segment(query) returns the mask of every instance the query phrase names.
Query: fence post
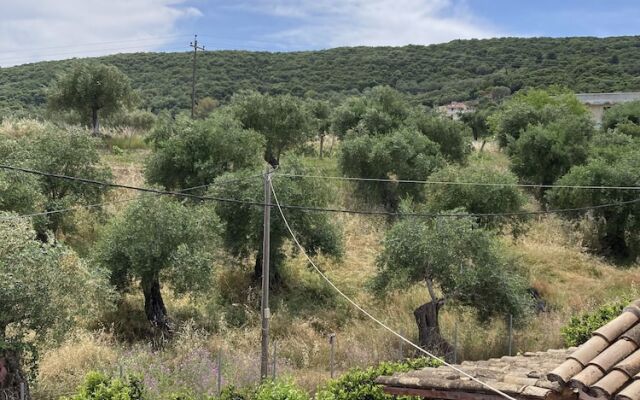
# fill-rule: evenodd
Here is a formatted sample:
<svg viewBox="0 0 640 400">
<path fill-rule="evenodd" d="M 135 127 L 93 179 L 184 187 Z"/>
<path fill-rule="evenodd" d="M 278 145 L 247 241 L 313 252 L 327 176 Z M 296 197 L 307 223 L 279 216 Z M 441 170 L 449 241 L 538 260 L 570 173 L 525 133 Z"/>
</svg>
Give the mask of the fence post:
<svg viewBox="0 0 640 400">
<path fill-rule="evenodd" d="M 19 392 L 20 397 L 20 400 L 25 400 L 26 395 L 25 390 L 25 384 L 24 382 L 20 382 L 19 388 L 20 394 Z"/>
<path fill-rule="evenodd" d="M 332 380 L 334 378 L 335 370 L 335 347 L 336 335 L 337 334 L 333 333 L 329 335 L 330 351 L 330 376 Z"/>
<path fill-rule="evenodd" d="M 272 370 L 272 378 L 275 382 L 277 375 L 277 343 L 278 342 L 274 341 L 273 346 L 273 351 Z"/>
<path fill-rule="evenodd" d="M 457 364 L 458 352 L 458 324 L 457 320 L 456 320 L 454 328 L 454 349 L 453 360 L 454 364 Z"/>
<path fill-rule="evenodd" d="M 400 356 L 400 360 L 403 360 L 404 358 L 404 340 L 401 339 L 399 344 Z M 404 331 L 400 331 L 401 335 L 406 338 Z"/>
<path fill-rule="evenodd" d="M 511 356 L 512 354 L 512 349 L 513 329 L 513 321 L 512 314 L 509 314 L 509 323 L 508 342 L 508 355 Z"/>
<path fill-rule="evenodd" d="M 216 359 L 217 367 L 217 393 L 218 397 L 220 397 L 222 389 L 222 369 L 221 371 L 222 365 L 222 350 L 220 349 L 217 355 L 217 361 Z"/>
</svg>

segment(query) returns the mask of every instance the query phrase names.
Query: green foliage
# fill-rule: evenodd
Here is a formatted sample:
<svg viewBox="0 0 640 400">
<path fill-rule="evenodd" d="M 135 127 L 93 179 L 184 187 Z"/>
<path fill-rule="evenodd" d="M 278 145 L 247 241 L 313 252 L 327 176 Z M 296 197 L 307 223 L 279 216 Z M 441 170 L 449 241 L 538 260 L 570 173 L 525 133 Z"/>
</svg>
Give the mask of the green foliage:
<svg viewBox="0 0 640 400">
<path fill-rule="evenodd" d="M 529 126 L 522 134 L 519 139 L 510 145 L 509 150 L 511 157 L 513 172 L 520 177 L 521 181 L 528 184 L 545 185 L 553 184 L 556 180 L 567 172 L 572 166 L 581 164 L 586 161 L 588 152 L 588 142 L 593 133 L 593 124 L 587 116 L 569 116 L 569 117 L 556 120 L 545 125 Z"/>
<path fill-rule="evenodd" d="M 110 270 L 112 282 L 121 290 L 127 289 L 139 280 L 145 296 L 145 309 L 148 319 L 159 318 L 148 309 L 155 301 L 162 303 L 159 287 L 160 280 L 170 283 L 173 291 L 180 294 L 202 290 L 211 286 L 210 270 L 217 237 L 220 228 L 217 218 L 201 206 L 187 206 L 172 198 L 160 196 L 142 196 L 129 206 L 122 215 L 113 219 L 105 229 L 94 251 L 94 257 L 98 264 Z"/>
<path fill-rule="evenodd" d="M 602 127 L 606 132 L 606 130 L 619 128 L 620 124 L 629 125 L 634 125 L 637 127 L 640 123 L 640 101 L 632 101 L 634 102 L 620 103 L 606 110 L 603 117 Z"/>
<path fill-rule="evenodd" d="M 471 139 L 472 135 L 471 130 L 464 123 L 448 118 L 436 115 L 428 115 L 421 112 L 415 112 L 408 122 L 409 126 L 413 126 L 428 138 L 439 145 L 439 149 L 448 161 L 460 163 L 464 162 L 471 151 Z"/>
<path fill-rule="evenodd" d="M 376 86 L 361 96 L 348 98 L 338 107 L 334 111 L 332 119 L 332 129 L 341 139 L 351 130 L 355 130 L 373 135 L 390 133 L 401 126 L 409 115 L 410 107 L 404 95 L 388 86 Z"/>
<path fill-rule="evenodd" d="M 383 242 L 384 248 L 377 260 L 378 272 L 372 283 L 374 288 L 378 293 L 385 294 L 391 289 L 405 289 L 410 285 L 418 283 L 433 283 L 439 287 L 445 299 L 464 306 L 469 306 L 475 309 L 480 320 L 487 321 L 491 316 L 512 314 L 515 319 L 524 317 L 530 304 L 530 298 L 526 292 L 526 281 L 518 274 L 517 261 L 504 256 L 505 251 L 496 236 L 489 232 L 479 228 L 474 220 L 468 217 L 454 218 L 439 218 L 427 221 L 411 218 L 399 220 L 387 233 Z"/>
<path fill-rule="evenodd" d="M 429 358 L 418 358 L 414 359 L 409 359 L 399 362 L 383 362 L 374 367 L 370 367 L 366 369 L 356 368 L 352 369 L 338 378 L 330 381 L 316 392 L 316 400 L 391 400 L 396 397 L 384 393 L 381 386 L 375 383 L 375 379 L 381 376 L 387 376 L 397 372 L 407 372 L 426 367 L 434 367 L 439 366 L 438 362 Z M 404 400 L 414 399 L 414 397 L 401 396 L 397 398 Z"/>
<path fill-rule="evenodd" d="M 434 171 L 444 165 L 444 160 L 439 150 L 439 146 L 424 135 L 414 129 L 404 128 L 390 134 L 374 136 L 364 135 L 349 135 L 341 145 L 338 163 L 343 174 L 352 177 L 387 179 L 393 178 L 400 179 L 424 180 Z M 423 199 L 422 186 L 401 184 L 390 182 L 379 182 L 367 181 L 356 183 L 357 191 L 362 198 L 375 203 L 381 203 L 389 209 L 395 210 L 401 198 L 409 196 L 418 200 Z"/>
<path fill-rule="evenodd" d="M 336 96 L 356 94 L 376 85 L 388 85 L 408 94 L 412 102 L 430 106 L 457 100 L 474 99 L 497 87 L 514 92 L 523 87 L 547 87 L 554 84 L 569 85 L 574 92 L 607 92 L 640 90 L 638 37 L 577 38 L 505 38 L 482 40 L 458 40 L 443 44 L 427 46 L 337 48 L 323 51 L 289 52 L 208 51 L 198 55 L 198 75 L 197 92 L 224 102 L 241 89 L 255 89 L 264 93 L 302 95 L 311 90 L 326 99 Z M 176 79 L 191 75 L 191 53 L 178 52 L 123 54 L 97 58 L 96 61 L 116 66 L 131 78 L 133 87 L 140 91 L 143 107 L 152 111 L 190 109 L 190 79 Z M 22 113 L 36 113 L 46 100 L 42 90 L 56 75 L 69 69 L 75 60 L 29 64 L 0 70 L 0 107 Z M 611 64 L 610 60 L 615 53 L 620 63 Z"/>
<path fill-rule="evenodd" d="M 203 98 L 198 101 L 194 110 L 194 115 L 196 118 L 203 119 L 207 118 L 219 105 L 218 101 L 208 96 Z"/>
<path fill-rule="evenodd" d="M 233 96 L 230 106 L 231 111 L 237 120 L 239 120 L 245 129 L 252 129 L 263 135 L 266 143 L 265 160 L 273 165 L 278 165 L 281 155 L 285 150 L 301 146 L 312 136 L 311 119 L 302 100 L 288 95 L 264 95 L 257 92 L 242 92 Z"/>
<path fill-rule="evenodd" d="M 246 257 L 260 251 L 262 246 L 263 208 L 248 204 L 220 203 L 215 204 L 215 210 L 225 225 L 224 244 L 233 256 Z M 284 209 L 285 214 L 299 240 L 308 253 L 312 255 L 320 252 L 337 257 L 342 255 L 342 236 L 337 224 L 332 221 L 332 217 L 326 213 L 318 213 L 292 209 Z M 319 180 L 283 177 L 275 177 L 272 182 L 281 204 L 317 207 L 327 207 L 334 195 L 327 183 Z M 228 173 L 218 178 L 210 191 L 211 195 L 222 198 L 239 199 L 261 203 L 264 199 L 263 182 L 254 175 L 261 173 L 257 170 L 246 170 L 235 173 Z M 277 209 L 273 209 L 271 215 L 271 271 L 277 283 L 281 277 L 278 271 L 286 255 L 284 246 L 285 242 L 290 236 Z M 307 174 L 311 172 L 296 158 L 286 158 L 277 172 L 284 174 Z M 260 274 L 261 256 L 259 252 L 256 261 L 256 274 Z M 233 184 L 224 183 L 232 180 Z"/>
<path fill-rule="evenodd" d="M 143 400 L 147 398 L 142 382 L 138 377 L 129 377 L 125 380 L 116 378 L 110 378 L 103 374 L 98 372 L 91 372 L 85 377 L 85 381 L 82 386 L 78 388 L 78 393 L 70 397 L 63 397 L 62 400 Z"/>
<path fill-rule="evenodd" d="M 36 239 L 36 234 L 28 219 L 20 219 L 9 213 L 0 213 L 0 347 L 6 343 L 21 344 L 25 336 L 34 334 L 40 339 L 52 332 L 62 333 L 84 318 L 84 320 L 97 317 L 99 312 L 106 310 L 112 303 L 113 297 L 103 270 L 95 267 L 90 267 L 74 253 L 63 245 L 50 242 L 44 243 Z"/>
<path fill-rule="evenodd" d="M 592 311 L 573 316 L 566 325 L 561 328 L 561 333 L 566 346 L 578 346 L 584 343 L 591 338 L 593 332 L 620 315 L 625 307 L 629 304 L 629 299 L 619 299 L 619 300 L 605 304 Z"/>
<path fill-rule="evenodd" d="M 448 166 L 432 174 L 429 179 L 440 182 L 454 182 L 450 185 L 428 185 L 426 191 L 427 206 L 431 211 L 440 212 L 460 208 L 472 214 L 503 213 L 515 213 L 521 211 L 526 199 L 518 188 L 514 186 L 508 186 L 517 184 L 517 178 L 512 174 L 499 168 L 485 160 L 477 159 L 466 166 Z M 515 216 L 502 218 L 484 217 L 479 217 L 478 221 L 482 226 L 494 228 L 500 227 L 508 223 L 520 223 L 522 218 Z M 486 186 L 457 184 L 456 183 L 474 182 L 488 185 Z"/>
<path fill-rule="evenodd" d="M 506 147 L 516 141 L 530 125 L 547 124 L 561 118 L 567 119 L 576 118 L 587 119 L 588 111 L 573 94 L 564 89 L 555 87 L 548 90 L 538 89 L 531 89 L 519 92 L 503 103 L 495 113 L 490 116 L 488 120 L 490 128 L 495 133 L 501 147 Z"/>
<path fill-rule="evenodd" d="M 149 137 L 154 147 L 154 152 L 147 160 L 145 174 L 149 182 L 159 184 L 169 189 L 183 189 L 212 183 L 216 177 L 224 173 L 245 168 L 254 168 L 260 165 L 265 143 L 261 135 L 252 130 L 243 129 L 239 122 L 226 113 L 216 112 L 205 120 L 192 120 L 184 116 L 179 116 L 174 120 L 166 115 L 161 116 Z"/>
<path fill-rule="evenodd" d="M 588 243 L 592 251 L 617 259 L 622 260 L 635 257 L 640 254 L 640 243 L 637 236 L 640 231 L 640 221 L 637 217 L 640 212 L 640 203 L 632 201 L 637 200 L 637 196 L 633 191 L 617 190 L 579 190 L 559 187 L 549 191 L 547 196 L 550 204 L 555 208 L 576 208 L 622 202 L 632 202 L 621 206 L 599 208 L 591 210 L 563 214 L 563 217 L 578 221 L 590 222 L 589 227 L 595 231 L 595 239 L 593 243 Z M 574 166 L 567 174 L 557 181 L 558 185 L 621 186 L 640 186 L 640 152 L 636 147 L 619 153 L 614 158 L 596 157 L 592 158 L 584 165 Z"/>
<path fill-rule="evenodd" d="M 289 380 L 277 380 L 275 381 L 266 381 L 259 386 L 253 398 L 255 400 L 309 400 L 309 394 Z"/>
<path fill-rule="evenodd" d="M 77 63 L 66 74 L 59 76 L 49 89 L 47 95 L 48 106 L 52 111 L 65 110 L 72 110 L 76 112 L 87 122 L 91 121 L 91 125 L 96 131 L 98 120 L 98 112 L 106 116 L 132 104 L 134 97 L 129 78 L 116 67 L 94 62 L 89 63 Z"/>
<path fill-rule="evenodd" d="M 139 131 L 147 131 L 152 128 L 156 120 L 156 115 L 150 111 L 137 109 L 132 111 L 122 110 L 111 115 L 106 121 L 106 125 L 114 127 L 129 127 Z"/>
<path fill-rule="evenodd" d="M 14 139 L 0 138 L 0 162 L 7 164 L 30 168 L 45 172 L 109 182 L 111 176 L 110 170 L 101 162 L 98 150 L 99 141 L 87 136 L 82 130 L 74 128 L 61 129 L 48 124 L 39 126 L 27 135 Z M 2 202 L 5 210 L 22 211 L 47 211 L 97 203 L 101 202 L 107 189 L 101 186 L 91 185 L 69 180 L 44 177 L 27 176 L 23 173 L 2 173 L 0 180 L 17 185 L 6 188 Z M 42 236 L 47 228 L 55 232 L 62 230 L 69 232 L 74 229 L 69 213 L 50 214 L 38 220 L 38 231 Z"/>
<path fill-rule="evenodd" d="M 477 110 L 475 111 L 462 114 L 460 120 L 468 126 L 471 130 L 474 140 L 485 139 L 491 135 L 487 119 L 489 114 L 488 110 Z"/>
</svg>

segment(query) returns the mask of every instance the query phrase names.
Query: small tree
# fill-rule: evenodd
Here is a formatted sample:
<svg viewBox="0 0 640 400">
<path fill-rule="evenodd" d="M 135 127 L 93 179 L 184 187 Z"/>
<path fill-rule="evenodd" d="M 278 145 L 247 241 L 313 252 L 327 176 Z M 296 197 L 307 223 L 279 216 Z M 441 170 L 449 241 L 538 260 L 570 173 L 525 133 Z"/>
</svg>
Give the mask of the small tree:
<svg viewBox="0 0 640 400">
<path fill-rule="evenodd" d="M 413 116 L 408 122 L 409 124 L 438 145 L 440 151 L 448 161 L 460 163 L 464 162 L 471 151 L 471 139 L 472 135 L 471 130 L 462 122 L 438 115 L 429 115 L 422 112 L 414 112 Z"/>
<path fill-rule="evenodd" d="M 302 100 L 288 95 L 279 95 L 273 96 L 261 94 L 257 92 L 241 92 L 232 98 L 230 106 L 231 112 L 242 124 L 245 129 L 251 129 L 257 131 L 265 137 L 266 145 L 264 159 L 273 166 L 278 165 L 281 155 L 284 151 L 304 144 L 311 136 L 310 117 Z"/>
<path fill-rule="evenodd" d="M 320 142 L 319 157 L 323 159 L 324 140 L 331 127 L 331 108 L 329 102 L 320 100 L 310 100 L 308 107 L 312 120 L 312 126 Z"/>
<path fill-rule="evenodd" d="M 36 233 L 27 219 L 17 219 L 15 214 L 0 213 L 0 295 L 0 364 L 5 364 L 8 374 L 0 386 L 14 390 L 17 395 L 21 382 L 28 386 L 28 381 L 23 370 L 22 354 L 29 349 L 29 343 L 33 344 L 34 335 L 37 340 L 51 338 L 50 334 L 55 333 L 62 334 L 79 321 L 96 318 L 96 314 L 107 309 L 112 304 L 113 296 L 104 271 L 94 267 L 90 268 L 71 251 L 62 245 L 49 242 L 43 243 L 36 239 Z"/>
<path fill-rule="evenodd" d="M 427 185 L 426 192 L 427 206 L 431 211 L 440 212 L 460 208 L 472 214 L 507 213 L 516 213 L 522 210 L 526 199 L 519 189 L 513 185 L 517 184 L 517 178 L 508 171 L 501 170 L 487 160 L 477 159 L 469 165 L 464 167 L 454 166 L 448 166 L 436 172 L 430 176 L 430 180 L 441 182 L 451 182 L 451 185 L 441 184 Z M 478 222 L 482 226 L 490 228 L 499 228 L 509 223 L 514 224 L 514 229 L 522 222 L 523 217 L 511 216 L 497 218 L 488 216 L 478 218 Z M 464 185 L 469 182 L 487 185 Z"/>
<path fill-rule="evenodd" d="M 501 147 L 506 147 L 517 140 L 520 136 L 530 125 L 545 124 L 562 117 L 588 117 L 588 111 L 584 105 L 579 102 L 575 95 L 562 88 L 553 87 L 547 90 L 539 89 L 529 89 L 518 92 L 508 100 L 503 103 L 488 119 L 489 126 L 496 136 Z"/>
<path fill-rule="evenodd" d="M 164 334 L 172 334 L 172 328 L 161 292 L 161 280 L 171 283 L 171 287 L 177 294 L 201 290 L 208 287 L 210 283 L 210 270 L 217 236 L 220 229 L 218 219 L 204 207 L 188 207 L 171 198 L 152 196 L 140 198 L 109 224 L 96 246 L 95 257 L 98 263 L 111 271 L 111 280 L 121 292 L 127 289 L 138 281 L 144 295 L 144 308 L 147 319 Z"/>
<path fill-rule="evenodd" d="M 97 63 L 76 63 L 71 70 L 57 79 L 48 90 L 48 105 L 51 111 L 72 110 L 76 112 L 84 119 L 89 120 L 94 134 L 99 134 L 99 113 L 105 116 L 132 104 L 134 97 L 129 78 L 116 67 Z"/>
<path fill-rule="evenodd" d="M 344 175 L 352 177 L 382 179 L 401 179 L 424 180 L 434 171 L 444 165 L 444 159 L 439 150 L 439 146 L 424 135 L 417 131 L 409 128 L 404 128 L 391 134 L 376 136 L 363 135 L 357 136 L 349 135 L 342 144 L 338 162 L 341 170 Z M 410 196 L 418 200 L 422 199 L 423 188 L 419 185 L 401 184 L 390 182 L 384 182 L 364 181 L 355 183 L 357 191 L 362 198 L 375 203 L 381 203 L 388 209 L 392 210 L 396 209 L 402 197 Z"/>
<path fill-rule="evenodd" d="M 232 255 L 239 257 L 255 256 L 255 266 L 254 275 L 256 279 L 262 277 L 262 263 L 263 209 L 254 205 L 227 203 L 215 204 L 215 212 L 225 224 L 224 241 L 225 246 Z M 284 209 L 285 214 L 301 243 L 309 254 L 322 253 L 336 257 L 342 256 L 342 234 L 330 214 L 291 209 Z M 279 200 L 282 204 L 316 207 L 326 207 L 333 196 L 329 186 L 325 183 L 315 180 L 275 176 L 272 181 Z M 219 197 L 248 200 L 260 203 L 264 201 L 263 184 L 260 180 L 248 178 L 255 175 L 258 171 L 247 170 L 234 173 L 230 173 L 219 177 L 211 190 L 211 194 Z M 271 212 L 271 243 L 270 247 L 271 273 L 276 285 L 282 283 L 280 270 L 286 257 L 285 242 L 290 236 L 279 214 L 276 210 Z M 308 174 L 308 171 L 297 158 L 288 158 L 279 168 L 279 173 L 288 174 Z M 240 180 L 233 185 L 225 184 L 226 180 Z"/>
<path fill-rule="evenodd" d="M 605 111 L 602 123 L 602 127 L 605 131 L 614 129 L 623 124 L 632 124 L 636 126 L 640 125 L 640 101 L 634 101 L 632 102 L 622 103 L 614 106 Z"/>
<path fill-rule="evenodd" d="M 438 317 L 441 307 L 449 302 L 470 307 L 476 310 L 479 321 L 487 321 L 491 316 L 512 314 L 516 320 L 523 317 L 530 303 L 524 279 L 519 275 L 513 261 L 504 256 L 504 250 L 492 234 L 479 228 L 471 218 L 462 217 L 458 219 L 445 218 L 427 221 L 410 218 L 400 220 L 388 232 L 384 241 L 384 248 L 377 261 L 378 273 L 373 282 L 373 286 L 379 294 L 384 294 L 393 289 L 405 290 L 410 285 L 418 283 L 425 284 L 429 294 L 429 301 L 417 308 L 414 312 L 418 329 L 420 345 L 448 356 L 452 347 L 441 337 Z"/>
<path fill-rule="evenodd" d="M 509 147 L 513 171 L 524 183 L 539 185 L 551 185 L 574 165 L 582 164 L 586 161 L 588 150 L 588 143 L 593 133 L 593 125 L 589 118 L 585 116 L 580 118 L 570 117 L 555 121 L 545 126 L 541 125 L 531 126 L 524 131 L 520 138 Z M 539 198 L 543 198 L 544 190 L 536 192 Z"/>
<path fill-rule="evenodd" d="M 592 250 L 609 257 L 620 260 L 635 259 L 640 253 L 640 241 L 637 237 L 640 233 L 640 203 L 634 202 L 629 204 L 595 209 L 571 213 L 562 213 L 563 217 L 576 221 L 581 221 L 585 227 L 590 227 L 594 233 L 594 241 L 590 245 Z M 573 167 L 567 174 L 557 181 L 557 185 L 629 186 L 640 186 L 640 152 L 635 150 L 620 154 L 615 159 L 593 158 L 587 164 Z M 550 204 L 555 208 L 577 208 L 636 200 L 638 195 L 634 191 L 616 190 L 581 190 L 569 188 L 555 188 L 546 195 Z"/>
<path fill-rule="evenodd" d="M 149 182 L 161 185 L 168 189 L 183 189 L 212 183 L 216 177 L 226 172 L 234 171 L 246 168 L 257 168 L 260 164 L 265 145 L 264 138 L 255 131 L 242 128 L 241 124 L 226 113 L 216 112 L 207 119 L 195 121 L 180 115 L 175 121 L 166 115 L 160 118 L 150 136 L 155 151 L 147 160 L 145 171 L 146 177 Z"/>
</svg>

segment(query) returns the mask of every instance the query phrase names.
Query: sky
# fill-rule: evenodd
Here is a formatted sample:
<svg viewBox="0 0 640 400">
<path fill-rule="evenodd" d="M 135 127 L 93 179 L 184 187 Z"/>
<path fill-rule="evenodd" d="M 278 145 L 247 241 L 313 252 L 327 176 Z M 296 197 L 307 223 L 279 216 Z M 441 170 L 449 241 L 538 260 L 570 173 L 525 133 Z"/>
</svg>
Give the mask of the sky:
<svg viewBox="0 0 640 400">
<path fill-rule="evenodd" d="M 546 36 L 556 37 L 577 36 L 615 36 L 640 34 L 640 0 L 332 0 L 0 0 L 0 66 L 4 67 L 38 61 L 141 51 L 188 51 L 194 34 L 198 34 L 199 45 L 204 45 L 207 50 L 232 49 L 271 51 L 293 51 L 323 49 L 344 46 L 402 45 L 444 43 L 455 39 Z"/>
</svg>

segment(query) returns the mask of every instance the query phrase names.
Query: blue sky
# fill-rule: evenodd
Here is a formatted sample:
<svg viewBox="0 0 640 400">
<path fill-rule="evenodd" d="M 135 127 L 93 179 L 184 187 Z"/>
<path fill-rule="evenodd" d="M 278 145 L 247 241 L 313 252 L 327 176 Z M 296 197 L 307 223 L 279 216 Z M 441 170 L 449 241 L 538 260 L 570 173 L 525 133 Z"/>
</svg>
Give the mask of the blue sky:
<svg viewBox="0 0 640 400">
<path fill-rule="evenodd" d="M 290 51 L 361 45 L 396 45 L 441 43 L 456 39 L 514 36 L 611 36 L 640 34 L 640 0 L 535 0 L 223 0 L 0 0 L 0 67 L 36 61 L 137 51 L 185 51 L 194 33 L 198 33 L 202 44 L 209 49 L 237 49 L 279 51 Z"/>
</svg>

